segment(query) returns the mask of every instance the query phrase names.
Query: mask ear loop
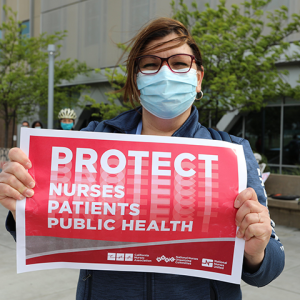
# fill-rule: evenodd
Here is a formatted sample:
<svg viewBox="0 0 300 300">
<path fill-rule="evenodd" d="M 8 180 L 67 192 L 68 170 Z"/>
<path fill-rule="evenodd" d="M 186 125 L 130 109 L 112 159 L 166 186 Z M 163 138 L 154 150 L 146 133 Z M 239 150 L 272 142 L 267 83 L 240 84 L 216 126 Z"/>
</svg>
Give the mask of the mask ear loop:
<svg viewBox="0 0 300 300">
<path fill-rule="evenodd" d="M 200 96 L 201 94 L 200 98 L 196 98 L 194 99 L 198 100 L 202 99 L 203 95 L 203 93 L 204 92 L 200 91 Z"/>
</svg>

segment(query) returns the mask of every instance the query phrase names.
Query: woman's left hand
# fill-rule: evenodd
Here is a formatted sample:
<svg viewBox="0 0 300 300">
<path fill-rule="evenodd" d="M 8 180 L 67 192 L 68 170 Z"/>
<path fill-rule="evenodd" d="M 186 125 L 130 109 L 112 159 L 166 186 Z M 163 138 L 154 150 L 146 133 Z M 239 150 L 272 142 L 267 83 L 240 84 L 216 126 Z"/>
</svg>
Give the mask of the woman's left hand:
<svg viewBox="0 0 300 300">
<path fill-rule="evenodd" d="M 236 215 L 236 224 L 240 227 L 237 233 L 237 237 L 245 239 L 245 244 L 244 263 L 247 270 L 252 273 L 258 270 L 260 265 L 263 260 L 266 247 L 269 241 L 272 232 L 271 223 L 267 207 L 259 203 L 257 197 L 256 192 L 251 188 L 247 188 L 238 195 L 233 206 L 238 209 Z"/>
</svg>

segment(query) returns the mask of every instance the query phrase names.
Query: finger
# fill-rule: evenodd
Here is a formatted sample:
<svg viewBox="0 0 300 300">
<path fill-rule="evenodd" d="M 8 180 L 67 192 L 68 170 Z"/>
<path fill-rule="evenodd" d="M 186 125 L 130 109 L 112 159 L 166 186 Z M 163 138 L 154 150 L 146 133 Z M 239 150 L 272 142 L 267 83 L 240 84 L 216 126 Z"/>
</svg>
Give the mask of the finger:
<svg viewBox="0 0 300 300">
<path fill-rule="evenodd" d="M 253 188 L 248 188 L 244 190 L 236 197 L 234 204 L 234 207 L 237 208 L 241 207 L 245 201 L 249 200 L 253 200 L 258 202 L 257 194 Z"/>
<path fill-rule="evenodd" d="M 239 226 L 240 226 L 244 219 L 248 214 L 255 213 L 260 213 L 263 211 L 264 211 L 265 206 L 264 206 L 258 202 L 249 200 L 248 200 L 243 203 L 243 204 L 237 211 L 235 219 L 236 221 L 236 225 Z"/>
<path fill-rule="evenodd" d="M 6 199 L 6 198 L 10 198 L 16 200 L 20 200 L 24 198 L 24 196 L 19 192 L 17 190 L 6 184 L 0 183 L 0 188 L 1 192 L 0 197 L 1 204 L 5 203 Z M 6 204 L 5 207 L 7 207 Z"/>
<path fill-rule="evenodd" d="M 1 189 L 1 197 L 11 197 L 17 200 L 17 199 L 21 199 L 25 197 L 31 197 L 33 194 L 33 190 L 23 185 L 15 176 L 5 172 L 3 172 L 0 177 L 0 182 L 2 185 L 0 191 Z M 6 185 L 12 189 L 5 188 Z M 19 194 L 23 194 L 21 195 L 17 195 L 16 190 Z M 9 190 L 9 194 L 7 194 L 8 189 Z"/>
<path fill-rule="evenodd" d="M 21 149 L 17 148 L 11 148 L 8 154 L 9 159 L 13 162 L 17 162 L 22 165 L 25 169 L 29 169 L 33 166 L 32 165 L 28 157 L 27 156 Z"/>
<path fill-rule="evenodd" d="M 25 187 L 19 191 L 23 193 L 26 187 L 27 188 L 32 188 L 36 185 L 33 179 L 30 175 L 25 169 L 22 165 L 16 162 L 8 162 L 5 167 L 4 172 L 2 172 L 0 178 L 0 182 L 3 182 L 9 184 L 9 182 L 7 182 L 7 176 L 5 176 L 5 174 L 9 174 L 12 176 L 16 177 L 24 186 Z M 12 184 L 16 183 L 11 177 L 10 179 L 10 183 Z"/>
<path fill-rule="evenodd" d="M 13 216 L 16 209 L 16 199 L 7 197 L 7 198 L 0 200 L 0 203 L 7 209 L 13 212 Z"/>
<path fill-rule="evenodd" d="M 267 225 L 255 223 L 248 226 L 246 232 L 245 230 L 244 239 L 245 240 L 247 241 L 254 237 L 263 240 L 269 238 L 271 235 L 271 229 L 270 225 Z"/>
<path fill-rule="evenodd" d="M 243 238 L 245 233 L 247 230 L 247 228 L 253 224 L 268 224 L 270 221 L 269 217 L 262 213 L 250 213 L 245 216 L 241 224 L 240 225 L 238 233 L 237 231 L 237 235 L 239 238 Z"/>
</svg>

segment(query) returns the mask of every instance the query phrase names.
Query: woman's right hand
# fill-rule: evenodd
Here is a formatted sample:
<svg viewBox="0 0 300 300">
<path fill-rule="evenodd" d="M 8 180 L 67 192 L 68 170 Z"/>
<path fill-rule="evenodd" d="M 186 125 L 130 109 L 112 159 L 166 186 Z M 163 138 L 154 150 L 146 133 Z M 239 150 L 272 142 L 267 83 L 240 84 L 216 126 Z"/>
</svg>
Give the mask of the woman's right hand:
<svg viewBox="0 0 300 300">
<path fill-rule="evenodd" d="M 16 201 L 24 198 L 25 197 L 31 197 L 34 193 L 33 189 L 35 185 L 34 181 L 27 171 L 27 169 L 31 169 L 32 165 L 30 161 L 26 155 L 21 149 L 17 148 L 12 148 L 8 154 L 10 161 L 4 164 L 2 171 L 0 174 L 0 203 L 6 208 L 11 211 L 15 219 Z"/>
</svg>

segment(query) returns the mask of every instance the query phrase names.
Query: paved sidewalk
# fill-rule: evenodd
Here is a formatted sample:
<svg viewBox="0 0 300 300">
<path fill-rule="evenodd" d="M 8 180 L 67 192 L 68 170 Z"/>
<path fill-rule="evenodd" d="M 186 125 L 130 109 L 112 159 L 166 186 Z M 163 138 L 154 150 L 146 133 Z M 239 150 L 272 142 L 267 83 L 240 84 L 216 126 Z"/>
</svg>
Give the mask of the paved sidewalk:
<svg viewBox="0 0 300 300">
<path fill-rule="evenodd" d="M 78 277 L 78 270 L 61 269 L 30 272 L 31 273 L 16 274 L 16 258 L 15 243 L 9 233 L 5 230 L 4 223 L 6 216 L 6 211 L 0 204 L 0 300 L 51 300 L 55 299 L 64 300 L 71 300 L 75 299 L 77 281 Z M 275 300 L 300 300 L 300 231 L 296 229 L 281 226 L 277 226 L 276 232 L 284 245 L 286 254 L 286 266 L 284 271 L 279 278 L 266 287 L 262 288 L 255 288 L 242 283 L 243 296 L 243 300 L 266 300 L 270 299 Z"/>
<path fill-rule="evenodd" d="M 79 271 L 70 269 L 62 269 L 37 271 L 19 274 L 16 273 L 16 256 L 15 243 L 12 237 L 6 230 L 4 224 L 6 217 L 8 211 L 0 204 L 0 285 L 0 300 L 75 300 L 76 288 Z"/>
<path fill-rule="evenodd" d="M 281 226 L 277 225 L 275 229 L 276 233 L 279 237 L 283 245 L 284 245 L 286 258 L 285 267 L 283 272 L 277 279 L 272 282 L 267 286 L 262 288 L 258 288 L 250 286 L 242 282 L 243 300 L 269 300 L 267 299 L 276 300 L 300 300 L 300 230 L 298 229 Z"/>
</svg>

